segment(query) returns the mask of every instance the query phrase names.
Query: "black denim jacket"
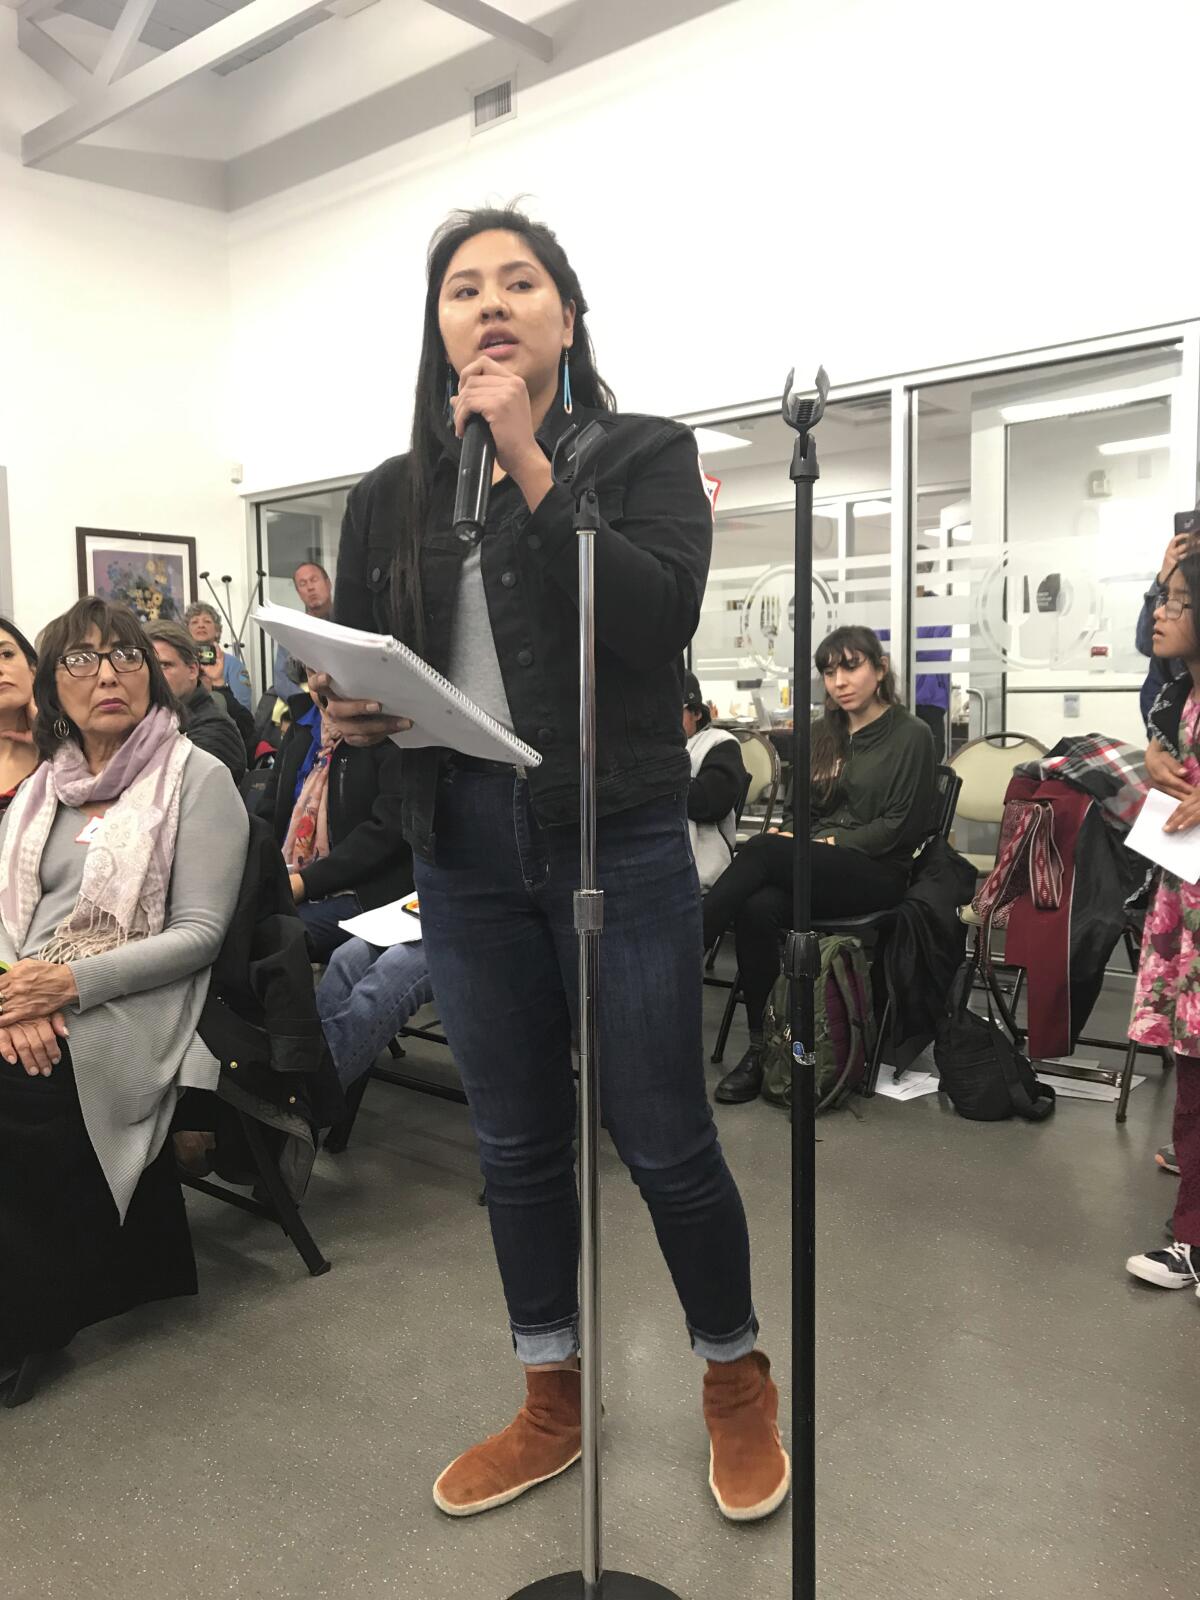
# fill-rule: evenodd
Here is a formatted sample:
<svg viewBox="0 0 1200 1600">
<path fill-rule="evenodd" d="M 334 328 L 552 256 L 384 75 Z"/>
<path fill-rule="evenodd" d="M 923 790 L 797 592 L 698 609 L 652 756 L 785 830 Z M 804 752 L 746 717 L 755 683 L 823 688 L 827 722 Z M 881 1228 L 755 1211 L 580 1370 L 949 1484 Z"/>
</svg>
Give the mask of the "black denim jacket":
<svg viewBox="0 0 1200 1600">
<path fill-rule="evenodd" d="M 597 478 L 600 520 L 595 546 L 598 788 L 599 815 L 615 813 L 686 787 L 690 774 L 682 723 L 681 657 L 697 626 L 711 552 L 712 515 L 691 430 L 667 419 L 600 412 L 576 406 L 571 422 L 601 421 L 609 435 Z M 539 820 L 548 825 L 571 823 L 578 816 L 578 580 L 572 497 L 556 485 L 532 515 L 514 482 L 505 479 L 493 489 L 481 551 L 482 576 L 499 662 L 516 733 L 544 757 L 529 774 L 531 798 Z M 391 604 L 391 568 L 405 493 L 407 456 L 387 459 L 351 490 L 343 525 L 334 590 L 337 622 L 372 631 L 397 632 Z M 446 450 L 435 483 L 433 516 L 421 542 L 426 660 L 445 672 L 461 568 L 468 547 L 452 529 L 457 446 Z M 415 852 L 428 861 L 434 859 L 436 791 L 444 750 L 403 752 L 403 829 Z M 570 423 L 556 404 L 537 433 L 546 455 Z"/>
</svg>

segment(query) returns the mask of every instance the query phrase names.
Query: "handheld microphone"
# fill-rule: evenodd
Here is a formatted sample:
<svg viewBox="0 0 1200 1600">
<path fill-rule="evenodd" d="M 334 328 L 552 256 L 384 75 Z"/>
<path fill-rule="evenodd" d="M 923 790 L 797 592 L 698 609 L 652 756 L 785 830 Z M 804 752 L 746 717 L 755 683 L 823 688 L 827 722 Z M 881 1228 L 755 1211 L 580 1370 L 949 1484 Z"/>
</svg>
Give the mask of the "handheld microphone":
<svg viewBox="0 0 1200 1600">
<path fill-rule="evenodd" d="M 482 416 L 473 415 L 466 424 L 459 463 L 453 521 L 454 530 L 463 538 L 482 535 L 486 519 L 495 459 L 495 446 L 490 427 Z"/>
</svg>

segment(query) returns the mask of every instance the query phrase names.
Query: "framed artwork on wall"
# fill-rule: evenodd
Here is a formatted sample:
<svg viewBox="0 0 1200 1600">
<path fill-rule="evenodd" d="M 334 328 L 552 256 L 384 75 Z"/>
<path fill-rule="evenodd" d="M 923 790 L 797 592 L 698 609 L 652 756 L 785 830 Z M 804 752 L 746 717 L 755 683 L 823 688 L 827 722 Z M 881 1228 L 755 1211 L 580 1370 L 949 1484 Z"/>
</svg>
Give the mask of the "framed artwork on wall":
<svg viewBox="0 0 1200 1600">
<path fill-rule="evenodd" d="M 186 608 L 197 596 L 196 542 L 193 537 L 86 528 L 76 529 L 79 595 L 95 594 L 111 603 L 128 605 L 143 622 L 157 620 L 182 620 Z"/>
</svg>

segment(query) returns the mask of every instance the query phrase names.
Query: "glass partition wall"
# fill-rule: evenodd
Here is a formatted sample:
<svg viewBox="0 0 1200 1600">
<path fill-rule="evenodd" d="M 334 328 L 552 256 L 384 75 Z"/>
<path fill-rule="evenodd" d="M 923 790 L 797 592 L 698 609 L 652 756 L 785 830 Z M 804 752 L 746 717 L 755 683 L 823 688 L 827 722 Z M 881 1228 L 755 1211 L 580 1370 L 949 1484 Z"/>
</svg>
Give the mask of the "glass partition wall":
<svg viewBox="0 0 1200 1600">
<path fill-rule="evenodd" d="M 1066 732 L 1101 731 L 1134 743 L 1145 742 L 1137 701 L 1146 666 L 1133 641 L 1142 594 L 1158 569 L 1176 511 L 1196 502 L 1200 324 L 1189 323 L 1137 341 L 1115 339 L 926 374 L 835 393 L 817 434 L 821 474 L 815 493 L 812 611 L 814 641 L 840 622 L 863 622 L 894 641 L 893 660 L 907 703 L 919 707 L 950 755 L 970 738 L 1011 728 L 1052 744 Z M 791 431 L 765 406 L 749 416 L 726 412 L 695 420 L 706 470 L 720 480 L 711 575 L 692 655 L 693 667 L 723 720 L 761 726 L 789 721 L 796 690 L 790 680 L 793 617 Z M 823 698 L 815 681 L 807 689 L 814 709 Z"/>
<path fill-rule="evenodd" d="M 814 641 L 841 622 L 864 622 L 889 641 L 903 695 L 939 731 L 948 755 L 972 738 L 1012 728 L 1051 744 L 1066 731 L 1101 731 L 1137 743 L 1144 737 L 1137 705 L 1145 666 L 1133 643 L 1140 598 L 1159 566 L 1176 511 L 1195 504 L 1200 378 L 1200 321 L 1140 336 L 1108 339 L 835 390 L 817 434 L 821 474 L 815 489 L 812 607 Z M 793 624 L 791 434 L 775 402 L 692 417 L 706 471 L 719 481 L 711 570 L 690 662 L 723 721 L 765 727 L 789 722 L 796 694 L 791 678 Z M 256 500 L 253 552 L 270 600 L 299 607 L 291 575 L 304 559 L 334 570 L 348 483 Z M 265 651 L 259 646 L 260 683 L 269 681 Z M 819 684 L 809 682 L 810 704 L 822 704 Z"/>
<path fill-rule="evenodd" d="M 334 578 L 342 522 L 350 485 L 341 486 L 259 501 L 256 505 L 255 549 L 257 570 L 263 575 L 263 596 L 274 604 L 304 610 L 292 579 L 296 569 L 306 563 L 317 562 Z M 261 685 L 271 683 L 274 671 L 268 666 L 268 643 L 261 633 L 256 657 Z"/>
</svg>

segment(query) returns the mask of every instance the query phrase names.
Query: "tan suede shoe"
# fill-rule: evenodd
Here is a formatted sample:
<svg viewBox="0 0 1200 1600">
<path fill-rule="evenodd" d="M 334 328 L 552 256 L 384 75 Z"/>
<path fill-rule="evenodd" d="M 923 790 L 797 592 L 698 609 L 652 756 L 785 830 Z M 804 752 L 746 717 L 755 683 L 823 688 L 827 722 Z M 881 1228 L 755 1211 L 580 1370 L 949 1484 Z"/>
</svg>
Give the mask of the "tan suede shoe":
<svg viewBox="0 0 1200 1600">
<path fill-rule="evenodd" d="M 434 1501 L 443 1512 L 453 1516 L 471 1516 L 504 1505 L 539 1484 L 567 1470 L 580 1456 L 580 1375 L 578 1371 L 526 1371 L 527 1389 L 526 1402 L 508 1428 L 463 1452 L 439 1477 L 433 1488 Z"/>
<path fill-rule="evenodd" d="M 777 1422 L 779 1394 L 770 1374 L 770 1362 L 763 1352 L 754 1351 L 731 1363 L 709 1362 L 704 1382 L 704 1415 L 710 1438 L 710 1486 L 721 1512 L 732 1521 L 752 1521 L 767 1517 L 781 1505 L 790 1487 L 791 1470 L 789 1457 L 783 1449 Z"/>
</svg>

